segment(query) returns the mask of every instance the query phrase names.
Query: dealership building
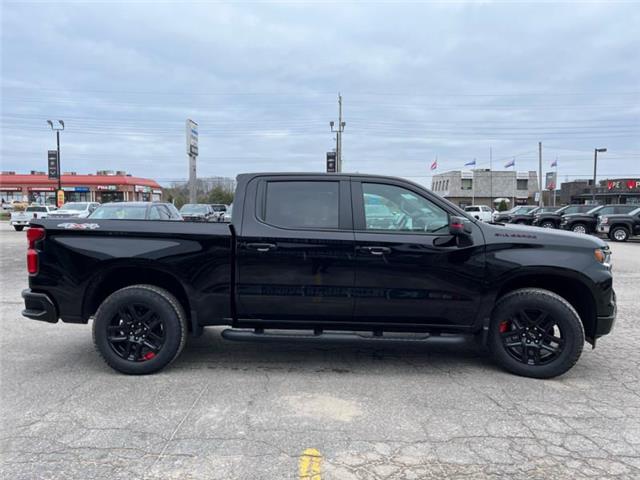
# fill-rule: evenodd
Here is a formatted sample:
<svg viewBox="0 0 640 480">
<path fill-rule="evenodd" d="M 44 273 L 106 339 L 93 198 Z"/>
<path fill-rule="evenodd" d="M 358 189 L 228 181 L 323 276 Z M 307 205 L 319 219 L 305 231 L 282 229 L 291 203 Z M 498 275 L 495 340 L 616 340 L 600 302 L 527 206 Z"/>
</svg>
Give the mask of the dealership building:
<svg viewBox="0 0 640 480">
<path fill-rule="evenodd" d="M 595 190 L 595 203 L 600 204 L 632 204 L 640 206 L 640 178 L 614 178 L 600 181 Z M 564 204 L 575 203 L 592 203 L 593 199 L 593 184 L 592 180 L 573 180 L 575 181 L 565 182 L 561 184 L 559 192 L 560 201 Z"/>
<path fill-rule="evenodd" d="M 537 203 L 538 181 L 537 172 L 533 171 L 518 172 L 514 171 L 491 171 L 487 169 L 476 169 L 472 170 L 458 170 L 441 173 L 433 176 L 431 188 L 434 192 L 446 198 L 460 207 L 476 204 L 496 207 L 503 200 L 511 207 L 515 205 L 524 205 Z"/>
<path fill-rule="evenodd" d="M 118 201 L 157 201 L 162 200 L 162 190 L 160 185 L 154 180 L 132 176 L 122 171 L 99 171 L 95 174 L 89 174 L 81 175 L 74 172 L 62 173 L 61 184 L 65 197 L 65 201 L 91 201 L 103 203 Z M 58 185 L 57 179 L 49 179 L 46 173 L 34 171 L 28 174 L 21 174 L 11 171 L 0 173 L 0 198 L 3 203 L 8 203 L 14 201 L 26 201 L 30 203 L 56 204 L 56 192 Z"/>
</svg>

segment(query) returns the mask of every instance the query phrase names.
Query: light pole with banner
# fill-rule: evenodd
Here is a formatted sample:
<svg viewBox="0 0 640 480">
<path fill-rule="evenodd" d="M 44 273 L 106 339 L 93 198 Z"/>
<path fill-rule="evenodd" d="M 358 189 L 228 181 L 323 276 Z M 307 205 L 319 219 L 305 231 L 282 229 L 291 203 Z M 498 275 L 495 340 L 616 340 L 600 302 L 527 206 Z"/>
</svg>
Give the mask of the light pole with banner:
<svg viewBox="0 0 640 480">
<path fill-rule="evenodd" d="M 186 147 L 189 160 L 189 203 L 197 203 L 196 186 L 196 161 L 198 154 L 198 124 L 190 119 L 186 119 Z"/>
<path fill-rule="evenodd" d="M 593 176 L 592 193 L 592 201 L 594 205 L 596 202 L 596 185 L 597 167 L 597 163 L 598 153 L 602 153 L 607 152 L 607 148 L 595 148 L 594 151 L 594 172 Z"/>
<path fill-rule="evenodd" d="M 56 193 L 56 201 L 57 207 L 61 207 L 64 203 L 64 191 L 62 191 L 60 157 L 60 131 L 64 130 L 65 125 L 63 120 L 57 120 L 59 126 L 55 126 L 51 120 L 46 120 L 51 129 L 56 132 L 57 147 L 56 151 L 48 150 L 48 175 L 49 179 L 58 179 L 58 185 Z"/>
</svg>

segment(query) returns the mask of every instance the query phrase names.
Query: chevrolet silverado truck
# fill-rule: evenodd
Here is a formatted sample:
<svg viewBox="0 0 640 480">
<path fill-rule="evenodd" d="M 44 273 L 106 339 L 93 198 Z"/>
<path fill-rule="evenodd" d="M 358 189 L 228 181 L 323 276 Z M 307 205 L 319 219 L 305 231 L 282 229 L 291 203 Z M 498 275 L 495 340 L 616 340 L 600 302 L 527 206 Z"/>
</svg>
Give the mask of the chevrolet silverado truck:
<svg viewBox="0 0 640 480">
<path fill-rule="evenodd" d="M 616 312 L 608 245 L 598 238 L 525 226 L 479 222 L 453 204 L 421 186 L 402 179 L 370 175 L 257 173 L 238 176 L 231 224 L 159 221 L 78 219 L 72 221 L 34 220 L 27 232 L 29 288 L 23 292 L 25 317 L 50 322 L 91 323 L 96 349 L 110 367 L 127 374 L 146 374 L 158 371 L 177 358 L 189 335 L 199 335 L 207 326 L 227 326 L 220 334 L 227 340 L 272 342 L 285 341 L 452 344 L 475 338 L 489 349 L 497 363 L 507 370 L 526 377 L 549 378 L 565 373 L 579 360 L 585 341 L 593 344 L 612 329 Z"/>
<path fill-rule="evenodd" d="M 561 229 L 572 231 L 576 233 L 589 234 L 595 233 L 599 218 L 606 215 L 621 214 L 626 214 L 638 207 L 636 205 L 626 204 L 619 204 L 617 205 L 612 204 L 608 205 L 602 205 L 596 206 L 584 213 L 576 213 L 566 214 L 562 216 L 560 224 Z"/>
<path fill-rule="evenodd" d="M 544 228 L 559 228 L 563 215 L 586 212 L 593 208 L 593 205 L 579 205 L 567 205 L 552 212 L 539 212 L 534 214 L 532 225 Z"/>
<path fill-rule="evenodd" d="M 635 209 L 626 214 L 612 214 L 599 216 L 599 221 L 597 227 L 597 232 L 606 234 L 612 241 L 626 242 L 632 236 L 640 235 L 640 207 L 636 205 Z"/>
<path fill-rule="evenodd" d="M 556 207 L 536 207 L 534 209 L 520 213 L 515 213 L 508 218 L 508 223 L 518 224 L 523 225 L 532 225 L 534 218 L 535 214 L 541 214 L 553 212 L 557 211 L 559 209 Z"/>
</svg>

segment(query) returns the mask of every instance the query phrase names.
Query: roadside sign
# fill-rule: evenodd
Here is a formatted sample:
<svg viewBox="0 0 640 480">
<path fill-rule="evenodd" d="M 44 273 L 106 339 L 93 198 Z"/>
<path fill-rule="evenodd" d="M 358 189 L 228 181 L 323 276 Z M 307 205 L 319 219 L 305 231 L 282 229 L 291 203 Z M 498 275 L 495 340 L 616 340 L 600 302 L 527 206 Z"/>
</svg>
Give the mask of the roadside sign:
<svg viewBox="0 0 640 480">
<path fill-rule="evenodd" d="M 556 186 L 556 172 L 547 172 L 545 176 L 545 186 L 547 190 L 555 190 Z"/>
<path fill-rule="evenodd" d="M 326 172 L 329 173 L 335 173 L 336 171 L 336 152 L 327 152 L 326 155 Z"/>
<path fill-rule="evenodd" d="M 186 119 L 186 147 L 188 155 L 193 156 L 198 156 L 198 124 L 190 119 Z"/>
<path fill-rule="evenodd" d="M 59 179 L 59 169 L 58 154 L 56 150 L 48 150 L 48 179 Z"/>
<path fill-rule="evenodd" d="M 64 197 L 65 199 L 64 191 L 62 190 L 58 190 L 57 193 L 57 207 L 60 208 L 64 203 Z"/>
</svg>

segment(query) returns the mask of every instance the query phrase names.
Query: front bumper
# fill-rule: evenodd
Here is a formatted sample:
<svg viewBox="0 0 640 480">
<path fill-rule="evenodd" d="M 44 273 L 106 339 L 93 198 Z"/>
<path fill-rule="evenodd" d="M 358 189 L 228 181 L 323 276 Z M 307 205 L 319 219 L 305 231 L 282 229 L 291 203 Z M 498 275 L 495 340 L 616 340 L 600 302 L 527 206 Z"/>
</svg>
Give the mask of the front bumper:
<svg viewBox="0 0 640 480">
<path fill-rule="evenodd" d="M 612 330 L 615 323 L 617 312 L 617 305 L 615 291 L 611 294 L 611 299 L 607 307 L 608 313 L 607 315 L 599 316 L 597 317 L 597 321 L 595 335 L 595 339 L 605 335 L 609 334 Z"/>
<path fill-rule="evenodd" d="M 28 318 L 53 323 L 58 323 L 58 313 L 55 305 L 48 295 L 41 293 L 32 292 L 29 288 L 22 291 L 22 296 L 25 303 L 25 308 L 22 312 L 22 315 Z"/>
<path fill-rule="evenodd" d="M 11 220 L 10 223 L 13 226 L 28 226 L 30 222 L 29 220 Z"/>
<path fill-rule="evenodd" d="M 610 226 L 608 225 L 598 225 L 597 227 L 597 231 L 600 233 L 604 233 L 608 234 L 610 230 Z"/>
</svg>

